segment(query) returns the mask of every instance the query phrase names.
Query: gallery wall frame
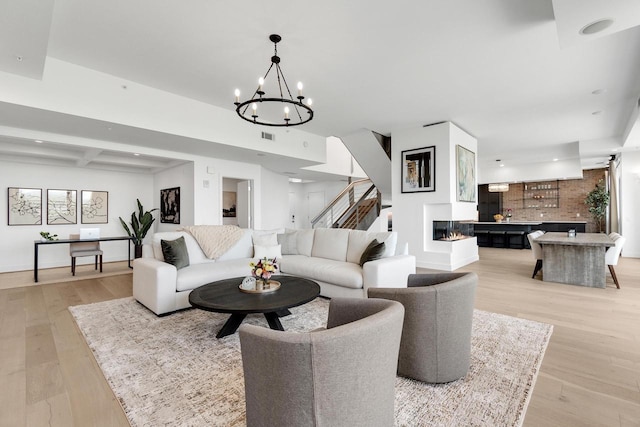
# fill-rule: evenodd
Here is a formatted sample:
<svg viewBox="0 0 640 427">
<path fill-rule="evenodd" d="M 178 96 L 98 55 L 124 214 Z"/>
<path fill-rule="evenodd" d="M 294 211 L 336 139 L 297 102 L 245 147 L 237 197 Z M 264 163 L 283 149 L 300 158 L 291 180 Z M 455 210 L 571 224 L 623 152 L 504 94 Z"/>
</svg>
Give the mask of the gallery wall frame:
<svg viewBox="0 0 640 427">
<path fill-rule="evenodd" d="M 108 191 L 82 190 L 81 193 L 81 224 L 108 224 Z"/>
<path fill-rule="evenodd" d="M 77 190 L 47 189 L 47 224 L 51 225 L 62 224 L 77 224 Z"/>
<path fill-rule="evenodd" d="M 13 187 L 8 187 L 8 226 L 19 225 L 42 225 L 42 189 Z"/>
<path fill-rule="evenodd" d="M 161 189 L 160 192 L 160 198 L 161 202 L 160 217 L 161 223 L 165 223 L 180 224 L 180 187 L 173 187 L 175 188 Z"/>
<path fill-rule="evenodd" d="M 476 184 L 476 162 L 475 153 L 460 145 L 456 145 L 457 185 L 457 200 L 463 202 L 476 202 L 477 185 Z"/>
<path fill-rule="evenodd" d="M 401 151 L 401 158 L 402 163 L 401 172 L 401 193 L 426 192 L 431 192 L 435 191 L 435 169 L 436 165 L 435 150 L 435 146 L 425 147 Z"/>
</svg>

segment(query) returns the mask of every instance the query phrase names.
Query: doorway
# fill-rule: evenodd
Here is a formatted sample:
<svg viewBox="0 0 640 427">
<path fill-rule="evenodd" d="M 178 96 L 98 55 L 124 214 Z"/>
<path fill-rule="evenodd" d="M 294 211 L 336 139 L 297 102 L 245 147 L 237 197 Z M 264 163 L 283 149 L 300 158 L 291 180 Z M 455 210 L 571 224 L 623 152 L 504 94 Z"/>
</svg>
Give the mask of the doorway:
<svg viewBox="0 0 640 427">
<path fill-rule="evenodd" d="M 222 177 L 222 202 L 221 206 L 222 224 L 227 225 L 236 225 L 242 228 L 253 228 L 254 224 L 253 219 L 253 209 L 254 205 L 253 194 L 253 180 L 249 179 Z"/>
</svg>

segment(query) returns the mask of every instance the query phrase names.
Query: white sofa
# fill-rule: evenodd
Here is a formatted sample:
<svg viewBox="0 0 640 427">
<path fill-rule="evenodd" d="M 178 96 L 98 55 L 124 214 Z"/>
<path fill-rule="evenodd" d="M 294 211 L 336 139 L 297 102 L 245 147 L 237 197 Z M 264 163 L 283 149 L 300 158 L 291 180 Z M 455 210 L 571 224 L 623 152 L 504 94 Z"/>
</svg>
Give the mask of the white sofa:
<svg viewBox="0 0 640 427">
<path fill-rule="evenodd" d="M 278 248 L 283 254 L 278 259 L 280 270 L 278 274 L 295 275 L 313 280 L 320 285 L 322 297 L 366 297 L 368 287 L 406 287 L 408 275 L 415 273 L 415 257 L 407 254 L 405 246 L 401 254 L 396 254 L 397 236 L 396 232 L 368 233 L 364 231 L 339 229 L 318 229 L 314 230 L 290 230 L 286 233 L 271 236 L 264 232 L 245 230 L 241 239 L 230 249 L 215 260 L 206 258 L 195 239 L 186 232 L 160 232 L 153 235 L 151 245 L 145 245 L 142 257 L 133 261 L 133 297 L 159 316 L 189 307 L 188 297 L 191 290 L 214 281 L 251 275 L 249 264 L 254 258 L 254 241 L 278 240 L 282 243 Z M 185 237 L 190 266 L 177 270 L 174 265 L 164 262 L 160 240 L 174 240 L 180 237 Z M 369 243 L 375 239 L 386 242 L 383 258 L 367 262 L 360 266 L 360 258 Z"/>
</svg>

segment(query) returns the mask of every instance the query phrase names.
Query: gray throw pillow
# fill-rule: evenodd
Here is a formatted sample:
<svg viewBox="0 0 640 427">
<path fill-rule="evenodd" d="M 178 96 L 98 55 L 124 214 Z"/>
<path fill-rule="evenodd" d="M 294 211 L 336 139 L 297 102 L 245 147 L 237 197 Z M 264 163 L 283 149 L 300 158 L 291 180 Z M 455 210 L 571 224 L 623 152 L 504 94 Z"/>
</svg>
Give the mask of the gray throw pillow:
<svg viewBox="0 0 640 427">
<path fill-rule="evenodd" d="M 188 253 L 184 236 L 172 241 L 165 240 L 161 240 L 161 246 L 165 262 L 172 264 L 179 270 L 190 265 Z"/>
<path fill-rule="evenodd" d="M 297 249 L 297 232 L 289 232 L 282 234 L 278 234 L 277 237 L 278 244 L 281 245 L 281 251 L 282 255 L 298 255 L 299 253 Z"/>
<path fill-rule="evenodd" d="M 385 243 L 383 242 L 380 243 L 376 240 L 372 240 L 364 251 L 360 259 L 360 266 L 363 266 L 365 262 L 376 260 L 382 258 L 385 252 Z"/>
</svg>

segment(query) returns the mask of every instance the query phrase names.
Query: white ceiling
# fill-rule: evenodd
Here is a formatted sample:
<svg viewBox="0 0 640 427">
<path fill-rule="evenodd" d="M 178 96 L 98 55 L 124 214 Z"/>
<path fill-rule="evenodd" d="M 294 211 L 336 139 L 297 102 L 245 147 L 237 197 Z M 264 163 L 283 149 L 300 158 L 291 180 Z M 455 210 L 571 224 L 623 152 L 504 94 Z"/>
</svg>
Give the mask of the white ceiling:
<svg viewBox="0 0 640 427">
<path fill-rule="evenodd" d="M 291 85 L 303 80 L 306 94 L 314 99 L 315 118 L 303 130 L 322 135 L 344 135 L 365 127 L 388 136 L 396 129 L 449 120 L 477 138 L 480 165 L 493 166 L 497 158 L 514 162 L 582 155 L 584 168 L 606 160 L 613 150 L 625 151 L 624 134 L 640 95 L 640 3 L 636 0 L 532 0 L 368 1 L 363 0 L 310 2 L 274 0 L 267 2 L 166 1 L 140 0 L 0 0 L 0 70 L 33 78 L 41 78 L 47 56 L 232 110 L 234 89 L 238 87 L 246 94 L 255 88 L 256 78 L 267 70 L 273 46 L 267 36 L 275 32 L 284 37 L 278 48 L 282 68 Z M 151 130 L 120 127 L 106 135 L 98 135 L 96 121 L 2 103 L 0 107 L 0 127 L 21 128 L 111 141 L 156 146 L 164 137 Z M 79 144 L 77 153 L 66 153 L 70 163 L 90 165 L 112 161 L 120 155 L 128 168 L 138 160 L 148 171 L 163 167 L 161 159 L 131 159 L 131 153 L 99 152 Z M 587 36 L 578 34 L 583 26 L 603 17 L 615 20 L 604 32 Z M 15 136 L 7 135 L 0 140 L 0 156 L 14 159 L 27 154 L 16 151 Z M 273 170 L 293 169 L 308 165 L 288 158 L 285 166 L 280 159 L 273 159 Z M 215 157 L 247 160 L 246 151 L 216 150 Z M 183 151 L 202 154 L 200 141 L 185 140 Z M 40 149 L 34 157 L 47 158 L 47 153 Z"/>
</svg>

